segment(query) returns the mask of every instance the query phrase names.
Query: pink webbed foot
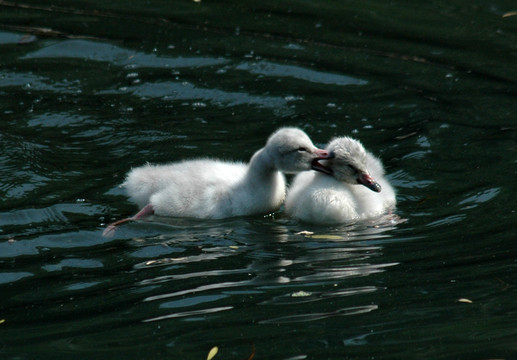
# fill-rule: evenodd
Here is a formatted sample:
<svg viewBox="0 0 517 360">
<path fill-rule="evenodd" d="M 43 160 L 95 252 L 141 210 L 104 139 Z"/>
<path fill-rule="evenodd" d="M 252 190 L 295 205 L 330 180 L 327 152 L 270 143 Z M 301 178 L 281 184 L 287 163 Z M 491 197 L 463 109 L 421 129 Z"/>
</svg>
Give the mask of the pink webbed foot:
<svg viewBox="0 0 517 360">
<path fill-rule="evenodd" d="M 113 236 L 118 226 L 122 224 L 127 222 L 139 220 L 140 219 L 154 214 L 154 210 L 151 204 L 148 204 L 143 208 L 135 215 L 131 217 L 122 219 L 109 224 L 103 232 L 103 237 L 109 237 Z"/>
</svg>

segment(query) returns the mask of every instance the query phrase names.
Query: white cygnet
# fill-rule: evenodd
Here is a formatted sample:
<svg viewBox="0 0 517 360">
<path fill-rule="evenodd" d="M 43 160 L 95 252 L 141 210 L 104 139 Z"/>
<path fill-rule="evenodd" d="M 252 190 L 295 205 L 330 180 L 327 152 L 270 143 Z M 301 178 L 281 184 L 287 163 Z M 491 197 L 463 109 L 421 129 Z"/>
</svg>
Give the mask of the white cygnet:
<svg viewBox="0 0 517 360">
<path fill-rule="evenodd" d="M 395 191 L 384 176 L 384 169 L 381 161 L 365 149 L 359 141 L 348 137 L 339 137 L 330 142 L 327 149 L 334 155 L 333 159 L 322 161 L 322 165 L 327 169 L 327 174 L 309 171 L 298 174 L 295 178 L 286 198 L 285 205 L 286 212 L 291 216 L 307 222 L 318 224 L 335 224 L 370 219 L 384 215 L 393 209 L 396 203 Z"/>
<path fill-rule="evenodd" d="M 120 220 L 112 224 L 104 231 L 104 235 L 109 235 L 119 224 L 153 214 L 164 216 L 187 217 L 206 219 L 217 219 L 255 214 L 264 214 L 277 210 L 284 201 L 286 190 L 285 178 L 282 173 L 295 173 L 312 169 L 324 169 L 317 161 L 329 158 L 329 151 L 316 148 L 306 133 L 297 128 L 286 127 L 278 130 L 269 137 L 265 147 L 255 153 L 248 164 L 209 159 L 202 159 L 183 161 L 166 165 L 147 165 L 130 170 L 122 186 L 126 189 L 130 199 L 143 209 L 133 217 Z"/>
</svg>

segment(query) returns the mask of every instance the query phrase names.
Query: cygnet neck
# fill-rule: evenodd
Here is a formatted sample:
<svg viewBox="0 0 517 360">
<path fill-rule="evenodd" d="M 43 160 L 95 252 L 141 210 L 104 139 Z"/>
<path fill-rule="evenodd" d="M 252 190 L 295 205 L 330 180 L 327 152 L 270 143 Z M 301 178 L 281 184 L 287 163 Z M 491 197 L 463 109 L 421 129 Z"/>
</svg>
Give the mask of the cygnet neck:
<svg viewBox="0 0 517 360">
<path fill-rule="evenodd" d="M 269 152 L 264 148 L 262 148 L 255 153 L 250 160 L 248 167 L 246 177 L 250 178 L 248 180 L 253 182 L 258 179 L 262 179 L 267 178 L 277 173 L 278 171 Z"/>
</svg>

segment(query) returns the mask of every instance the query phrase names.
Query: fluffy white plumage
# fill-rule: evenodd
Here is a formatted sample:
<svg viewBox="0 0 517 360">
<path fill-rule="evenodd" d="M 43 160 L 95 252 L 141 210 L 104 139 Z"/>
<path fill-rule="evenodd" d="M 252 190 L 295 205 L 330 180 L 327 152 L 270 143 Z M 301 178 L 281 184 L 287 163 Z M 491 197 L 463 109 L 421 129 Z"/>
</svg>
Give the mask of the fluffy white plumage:
<svg viewBox="0 0 517 360">
<path fill-rule="evenodd" d="M 302 130 L 295 128 L 282 128 L 271 135 L 265 147 L 255 153 L 248 164 L 208 159 L 189 160 L 167 165 L 147 165 L 130 170 L 123 185 L 126 189 L 130 199 L 141 207 L 150 204 L 154 213 L 158 215 L 180 217 L 209 218 L 215 219 L 269 212 L 278 209 L 284 200 L 286 189 L 284 177 L 281 172 L 293 173 L 311 169 L 312 163 L 328 156 L 328 152 L 316 148 L 310 139 Z"/>
<path fill-rule="evenodd" d="M 332 174 L 332 176 L 326 174 L 310 171 L 300 173 L 295 178 L 286 198 L 285 207 L 286 211 L 289 215 L 304 221 L 319 224 L 335 224 L 375 218 L 385 214 L 396 206 L 395 191 L 384 176 L 384 169 L 380 160 L 364 149 L 363 145 L 357 140 L 347 137 L 339 137 L 330 142 L 326 149 L 334 153 L 335 158 L 330 160 L 322 161 Z"/>
</svg>

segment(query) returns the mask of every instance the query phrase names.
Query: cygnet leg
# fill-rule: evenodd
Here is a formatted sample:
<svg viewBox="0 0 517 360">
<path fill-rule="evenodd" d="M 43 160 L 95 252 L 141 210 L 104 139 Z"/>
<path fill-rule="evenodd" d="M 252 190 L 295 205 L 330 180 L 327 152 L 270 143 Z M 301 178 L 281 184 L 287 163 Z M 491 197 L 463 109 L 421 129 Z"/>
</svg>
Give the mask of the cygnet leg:
<svg viewBox="0 0 517 360">
<path fill-rule="evenodd" d="M 116 229 L 119 225 L 130 221 L 135 221 L 140 219 L 154 214 L 154 210 L 152 205 L 148 204 L 138 212 L 138 213 L 131 217 L 122 219 L 109 224 L 103 232 L 103 236 L 105 237 L 109 237 L 113 236 Z"/>
</svg>

